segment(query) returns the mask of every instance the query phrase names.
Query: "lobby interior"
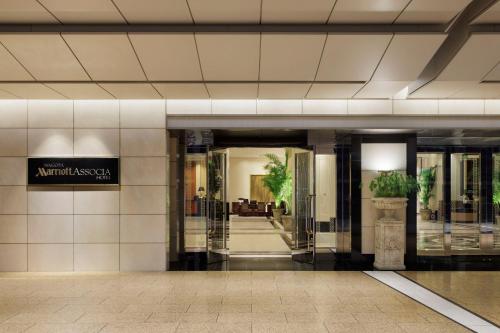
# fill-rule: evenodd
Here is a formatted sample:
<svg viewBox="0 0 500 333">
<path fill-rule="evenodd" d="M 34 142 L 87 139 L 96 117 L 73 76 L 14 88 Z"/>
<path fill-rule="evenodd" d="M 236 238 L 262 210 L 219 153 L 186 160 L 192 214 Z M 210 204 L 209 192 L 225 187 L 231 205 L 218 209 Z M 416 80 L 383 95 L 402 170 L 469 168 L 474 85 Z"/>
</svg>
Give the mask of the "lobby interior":
<svg viewBox="0 0 500 333">
<path fill-rule="evenodd" d="M 500 332 L 500 26 L 500 0 L 70 0 L 0 0 L 0 332 Z M 400 195 L 380 196 L 373 184 L 387 176 L 416 182 L 419 186 Z M 267 179 L 271 161 L 285 164 L 282 192 L 273 193 Z"/>
</svg>

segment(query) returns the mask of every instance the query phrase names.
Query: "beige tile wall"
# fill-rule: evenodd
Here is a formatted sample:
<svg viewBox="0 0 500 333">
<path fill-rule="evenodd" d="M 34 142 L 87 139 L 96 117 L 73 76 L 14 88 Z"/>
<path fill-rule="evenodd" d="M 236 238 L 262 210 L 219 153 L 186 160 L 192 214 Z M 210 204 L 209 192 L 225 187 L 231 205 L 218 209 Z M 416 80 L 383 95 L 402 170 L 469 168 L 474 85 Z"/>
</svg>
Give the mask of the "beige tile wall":
<svg viewBox="0 0 500 333">
<path fill-rule="evenodd" d="M 167 229 L 168 195 L 166 122 L 165 101 L 113 100 L 94 101 L 30 100 L 2 100 L 0 104 L 0 204 L 0 271 L 123 271 L 150 270 L 161 271 L 166 269 L 168 242 Z M 121 156 L 121 187 L 48 187 L 26 188 L 26 160 L 27 156 Z"/>
</svg>

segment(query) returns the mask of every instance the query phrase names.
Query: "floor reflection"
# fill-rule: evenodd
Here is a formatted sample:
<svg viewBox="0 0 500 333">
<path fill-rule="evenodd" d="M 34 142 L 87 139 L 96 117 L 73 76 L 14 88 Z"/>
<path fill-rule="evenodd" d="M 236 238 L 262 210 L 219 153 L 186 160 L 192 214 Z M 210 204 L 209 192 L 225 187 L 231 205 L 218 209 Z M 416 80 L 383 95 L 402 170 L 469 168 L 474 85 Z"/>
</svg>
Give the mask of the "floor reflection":
<svg viewBox="0 0 500 333">
<path fill-rule="evenodd" d="M 445 224 L 440 221 L 422 221 L 418 216 L 417 221 L 417 250 L 419 255 L 435 256 L 450 255 L 500 254 L 500 226 L 489 223 L 474 224 L 470 223 L 459 223 Z"/>
</svg>

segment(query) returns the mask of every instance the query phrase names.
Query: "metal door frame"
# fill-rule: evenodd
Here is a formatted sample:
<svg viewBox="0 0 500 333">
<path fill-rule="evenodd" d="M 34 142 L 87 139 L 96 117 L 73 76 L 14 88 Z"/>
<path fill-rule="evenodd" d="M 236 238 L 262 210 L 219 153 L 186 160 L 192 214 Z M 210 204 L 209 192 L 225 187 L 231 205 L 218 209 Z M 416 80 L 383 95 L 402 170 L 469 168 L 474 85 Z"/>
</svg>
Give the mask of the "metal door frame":
<svg viewBox="0 0 500 333">
<path fill-rule="evenodd" d="M 221 154 L 223 157 L 223 166 L 222 170 L 223 175 L 222 198 L 222 249 L 211 249 L 211 242 L 210 233 L 216 231 L 217 225 L 215 216 L 212 220 L 211 213 L 216 215 L 216 205 L 213 209 L 210 207 L 211 203 L 209 196 L 207 195 L 206 200 L 207 207 L 206 230 L 207 261 L 208 264 L 220 263 L 229 259 L 229 253 L 227 245 L 227 229 L 228 216 L 226 200 L 227 200 L 227 153 L 225 149 L 216 149 L 212 150 L 208 149 L 206 163 L 207 193 L 210 194 L 210 168 L 209 164 L 213 157 L 212 153 Z M 212 224 L 214 228 L 212 232 Z"/>
<path fill-rule="evenodd" d="M 295 164 L 295 179 L 297 179 L 297 154 L 309 154 L 309 172 L 308 176 L 309 188 L 309 193 L 306 198 L 306 223 L 305 223 L 307 239 L 306 240 L 306 248 L 300 248 L 297 237 L 294 241 L 294 245 L 295 249 L 292 249 L 292 260 L 303 263 L 314 264 L 316 257 L 316 185 L 315 187 L 316 179 L 316 161 L 315 157 L 316 155 L 314 147 L 310 147 L 309 149 L 304 149 L 305 151 L 295 154 L 294 162 Z M 295 220 L 295 231 L 298 235 L 299 224 Z M 295 207 L 297 207 L 297 197 L 295 198 Z M 297 185 L 295 181 L 294 191 L 296 196 L 295 186 Z M 297 216 L 297 208 L 294 210 Z"/>
</svg>

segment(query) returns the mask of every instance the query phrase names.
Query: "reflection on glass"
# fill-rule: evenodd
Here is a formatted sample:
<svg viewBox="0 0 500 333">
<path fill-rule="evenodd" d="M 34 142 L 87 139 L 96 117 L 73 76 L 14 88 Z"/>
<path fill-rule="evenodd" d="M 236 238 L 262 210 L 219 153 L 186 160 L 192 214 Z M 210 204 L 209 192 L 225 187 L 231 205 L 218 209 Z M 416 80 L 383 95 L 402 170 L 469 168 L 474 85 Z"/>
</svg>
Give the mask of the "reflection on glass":
<svg viewBox="0 0 500 333">
<path fill-rule="evenodd" d="M 481 201 L 480 191 L 481 187 L 481 181 L 480 154 L 460 153 L 453 153 L 451 157 L 450 173 L 451 179 L 451 211 L 450 215 L 451 227 L 451 250 L 457 250 L 464 251 L 478 249 L 480 248 L 480 227 L 481 215 L 480 211 Z"/>
<path fill-rule="evenodd" d="M 206 165 L 207 155 L 204 153 L 197 153 L 191 154 L 187 153 L 185 156 L 184 181 L 185 219 L 185 247 L 187 252 L 202 251 L 206 251 L 206 198 L 207 182 Z"/>
<path fill-rule="evenodd" d="M 419 255 L 441 255 L 445 249 L 444 238 L 445 207 L 443 191 L 444 187 L 443 154 L 439 153 L 419 153 L 417 156 L 417 169 L 418 181 L 421 189 L 417 198 L 417 250 Z"/>
<path fill-rule="evenodd" d="M 336 217 L 336 184 L 336 155 L 315 154 L 315 163 L 316 173 L 315 177 L 316 195 L 316 247 L 318 251 L 333 251 L 336 247 L 336 227 L 335 223 Z"/>
<path fill-rule="evenodd" d="M 500 154 L 493 154 L 493 179 L 492 190 L 493 210 L 493 214 L 494 218 L 492 226 L 493 236 L 493 247 L 496 249 L 500 249 Z"/>
</svg>

